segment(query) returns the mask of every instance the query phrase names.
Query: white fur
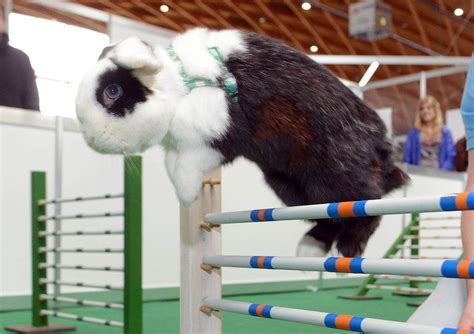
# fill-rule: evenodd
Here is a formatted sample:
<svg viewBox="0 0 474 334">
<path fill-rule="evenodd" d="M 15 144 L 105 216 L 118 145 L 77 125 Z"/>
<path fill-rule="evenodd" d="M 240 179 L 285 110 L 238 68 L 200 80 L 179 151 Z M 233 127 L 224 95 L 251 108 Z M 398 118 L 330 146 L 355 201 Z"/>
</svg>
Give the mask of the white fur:
<svg viewBox="0 0 474 334">
<path fill-rule="evenodd" d="M 299 242 L 297 246 L 296 255 L 300 257 L 322 257 L 326 256 L 327 252 L 325 249 L 325 244 L 322 242 L 317 240 L 311 236 L 305 235 Z"/>
<path fill-rule="evenodd" d="M 224 135 L 228 130 L 230 119 L 227 103 L 226 94 L 222 89 L 213 87 L 200 87 L 188 92 L 181 79 L 178 69 L 165 50 L 160 47 L 151 48 L 136 38 L 129 38 L 116 46 L 85 76 L 80 86 L 76 101 L 77 114 L 82 126 L 86 140 L 96 150 L 106 153 L 130 153 L 141 152 L 153 145 L 160 143 L 166 150 L 166 169 L 180 199 L 188 204 L 195 200 L 201 188 L 201 180 L 204 175 L 219 166 L 223 160 L 221 154 L 211 148 L 208 144 Z M 239 31 L 212 31 L 202 28 L 197 28 L 181 34 L 172 42 L 172 46 L 182 63 L 188 75 L 215 80 L 221 73 L 221 67 L 208 51 L 209 47 L 218 47 L 225 61 L 231 54 L 245 51 L 245 44 Z M 134 111 L 122 118 L 109 115 L 96 98 L 95 94 L 98 84 L 98 77 L 105 71 L 117 65 L 132 70 L 134 75 L 147 87 L 152 91 L 145 102 L 137 104 Z"/>
</svg>

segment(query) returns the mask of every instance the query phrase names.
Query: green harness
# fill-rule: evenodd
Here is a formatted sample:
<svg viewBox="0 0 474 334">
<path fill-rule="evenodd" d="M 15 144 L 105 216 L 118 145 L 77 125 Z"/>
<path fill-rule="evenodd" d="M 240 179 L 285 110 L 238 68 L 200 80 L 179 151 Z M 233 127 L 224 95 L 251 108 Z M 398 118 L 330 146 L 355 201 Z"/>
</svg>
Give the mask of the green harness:
<svg viewBox="0 0 474 334">
<path fill-rule="evenodd" d="M 184 68 L 180 59 L 174 50 L 171 47 L 166 49 L 168 54 L 178 67 L 181 76 L 188 90 L 190 91 L 195 88 L 200 87 L 217 87 L 221 88 L 229 94 L 231 101 L 236 103 L 238 99 L 238 89 L 237 82 L 233 74 L 228 71 L 223 58 L 217 47 L 212 47 L 208 48 L 209 52 L 220 66 L 222 71 L 222 76 L 216 81 L 208 79 L 192 77 L 188 75 Z"/>
</svg>

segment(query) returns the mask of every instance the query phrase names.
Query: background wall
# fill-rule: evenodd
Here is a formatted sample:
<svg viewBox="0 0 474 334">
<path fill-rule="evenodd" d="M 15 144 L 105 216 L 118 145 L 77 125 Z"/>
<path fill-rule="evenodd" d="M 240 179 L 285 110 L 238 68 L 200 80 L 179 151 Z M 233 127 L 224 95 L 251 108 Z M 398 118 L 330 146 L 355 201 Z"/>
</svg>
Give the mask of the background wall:
<svg viewBox="0 0 474 334">
<path fill-rule="evenodd" d="M 30 170 L 44 170 L 48 172 L 48 193 L 53 194 L 54 150 L 54 118 L 34 113 L 0 110 L 0 296 L 30 293 Z M 152 148 L 144 154 L 143 223 L 144 284 L 145 288 L 179 286 L 179 206 L 173 188 L 165 172 L 161 148 Z M 123 169 L 121 157 L 97 154 L 86 145 L 80 133 L 66 130 L 64 137 L 63 197 L 122 192 L 123 181 L 122 176 Z M 305 222 L 280 222 L 271 224 L 249 224 L 223 227 L 223 253 L 230 255 L 294 255 L 296 244 L 310 226 Z M 223 169 L 223 211 L 230 211 L 281 206 L 280 202 L 265 184 L 261 173 L 254 164 L 244 160 L 238 160 Z M 318 274 L 289 271 L 263 271 L 226 268 L 223 272 L 224 283 L 293 280 L 316 278 Z M 380 257 L 400 232 L 402 227 L 402 216 L 386 216 L 367 247 L 365 257 Z M 431 196 L 461 191 L 462 182 L 436 179 L 414 175 L 412 184 L 407 190 L 408 196 Z M 97 236 L 79 237 L 63 237 L 63 247 L 81 246 L 85 248 L 121 247 L 121 238 L 117 236 Z M 105 201 L 63 205 L 63 213 L 121 211 L 121 200 L 114 199 Z M 121 265 L 120 255 L 67 254 L 62 258 L 66 264 Z M 121 275 L 113 273 L 63 271 L 63 280 L 120 284 Z M 86 221 L 63 221 L 63 229 L 89 229 L 120 228 L 123 220 L 114 218 L 105 218 Z M 398 198 L 403 195 L 400 190 L 390 195 Z M 74 120 L 67 123 L 69 128 L 74 128 Z"/>
</svg>

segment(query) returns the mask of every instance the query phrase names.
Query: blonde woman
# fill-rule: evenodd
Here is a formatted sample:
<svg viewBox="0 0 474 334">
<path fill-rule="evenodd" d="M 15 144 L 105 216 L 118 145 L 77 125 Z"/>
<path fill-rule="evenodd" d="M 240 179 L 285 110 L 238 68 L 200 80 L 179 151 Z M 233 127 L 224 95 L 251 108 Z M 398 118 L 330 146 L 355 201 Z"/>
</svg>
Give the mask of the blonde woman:
<svg viewBox="0 0 474 334">
<path fill-rule="evenodd" d="M 452 170 L 454 165 L 454 159 L 456 155 L 456 151 L 450 130 L 443 125 L 443 116 L 439 102 L 432 96 L 427 96 L 420 101 L 415 120 L 415 127 L 409 131 L 406 143 L 404 149 L 403 161 L 410 164 L 436 168 L 444 170 Z"/>
</svg>

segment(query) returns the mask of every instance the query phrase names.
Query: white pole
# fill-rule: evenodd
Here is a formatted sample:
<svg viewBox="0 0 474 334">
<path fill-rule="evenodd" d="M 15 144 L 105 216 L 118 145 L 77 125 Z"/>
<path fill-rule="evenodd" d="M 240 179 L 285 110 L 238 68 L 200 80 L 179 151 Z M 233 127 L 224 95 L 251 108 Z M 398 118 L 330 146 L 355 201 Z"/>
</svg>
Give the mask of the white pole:
<svg viewBox="0 0 474 334">
<path fill-rule="evenodd" d="M 5 26 L 5 30 L 8 34 L 9 30 L 9 14 L 11 13 L 13 6 L 13 0 L 6 0 L 4 1 L 3 10 Z"/>
<path fill-rule="evenodd" d="M 212 182 L 203 182 L 203 188 L 197 200 L 189 207 L 181 205 L 180 210 L 181 261 L 180 300 L 180 333 L 184 334 L 205 333 L 221 333 L 221 318 L 218 312 L 209 313 L 207 309 L 202 309 L 204 298 L 221 298 L 221 270 L 218 268 L 207 271 L 201 267 L 204 257 L 221 253 L 221 228 L 204 225 L 204 214 L 211 212 L 220 212 L 221 208 L 220 170 L 211 175 Z"/>
<path fill-rule="evenodd" d="M 60 116 L 56 116 L 55 141 L 55 163 L 54 198 L 58 199 L 62 197 L 62 176 L 63 154 L 63 133 L 64 129 L 63 118 Z M 61 203 L 54 203 L 54 214 L 56 217 L 60 217 L 62 212 L 62 207 Z M 54 248 L 61 248 L 61 236 L 55 233 L 54 238 Z M 61 270 L 58 268 L 54 268 L 53 279 L 57 281 L 61 280 Z M 57 218 L 54 222 L 54 232 L 57 232 L 61 230 L 61 220 Z M 61 263 L 61 254 L 57 252 L 53 254 L 54 261 L 57 264 Z M 59 296 L 61 293 L 61 286 L 54 286 L 53 296 Z M 54 306 L 58 306 L 57 301 Z"/>
<path fill-rule="evenodd" d="M 345 202 L 338 202 L 322 204 L 309 205 L 288 207 L 284 208 L 259 209 L 244 211 L 219 213 L 205 214 L 205 221 L 211 224 L 254 223 L 283 220 L 317 219 L 355 217 L 428 212 L 436 212 L 474 210 L 474 192 L 465 192 L 454 195 L 433 197 L 422 197 L 400 198 Z"/>
<path fill-rule="evenodd" d="M 203 259 L 203 263 L 215 267 L 225 267 L 267 269 L 313 271 L 338 272 L 360 274 L 378 274 L 401 275 L 458 278 L 474 278 L 474 261 L 449 259 L 447 260 L 424 260 L 402 259 L 381 259 L 330 257 L 326 258 L 306 257 L 262 256 L 208 256 Z"/>
<path fill-rule="evenodd" d="M 392 321 L 367 318 L 341 314 L 332 314 L 321 312 L 287 308 L 261 304 L 253 304 L 235 301 L 219 299 L 209 299 L 205 301 L 205 305 L 215 310 L 220 310 L 272 319 L 283 320 L 331 328 L 335 328 L 358 332 L 386 334 L 403 334 L 407 333 L 414 334 L 439 334 L 443 332 L 443 328 Z"/>
<path fill-rule="evenodd" d="M 427 72 L 423 71 L 421 72 L 420 73 L 420 80 L 419 84 L 420 84 L 419 90 L 420 88 L 419 94 L 419 98 L 422 99 L 426 97 L 427 95 L 427 80 L 426 73 Z"/>
</svg>

